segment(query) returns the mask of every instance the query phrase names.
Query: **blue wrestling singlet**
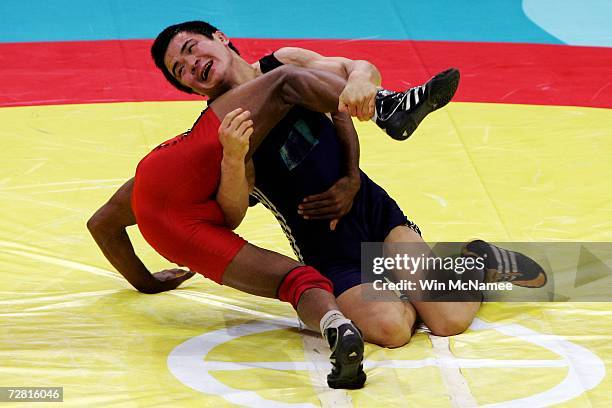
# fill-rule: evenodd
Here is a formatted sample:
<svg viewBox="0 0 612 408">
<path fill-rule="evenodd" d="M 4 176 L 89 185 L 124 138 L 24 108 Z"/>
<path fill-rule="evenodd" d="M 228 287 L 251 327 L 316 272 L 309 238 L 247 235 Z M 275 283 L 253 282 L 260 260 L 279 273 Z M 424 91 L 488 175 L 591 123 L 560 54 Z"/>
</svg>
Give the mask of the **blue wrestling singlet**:
<svg viewBox="0 0 612 408">
<path fill-rule="evenodd" d="M 279 222 L 299 260 L 318 269 L 334 283 L 336 297 L 348 289 L 361 283 L 361 242 L 383 241 L 390 231 L 398 225 L 407 225 L 419 233 L 418 227 L 407 218 L 394 200 L 364 173 L 360 171 L 361 187 L 355 197 L 351 211 L 341 219 L 334 232 L 329 229 L 329 220 L 304 220 L 297 212 L 298 206 L 306 196 L 324 192 L 343 176 L 342 150 L 333 123 L 326 115 L 295 106 L 267 136 L 253 156 L 255 171 L 255 187 L 249 202 L 254 206 L 258 201 L 271 210 Z M 263 73 L 282 65 L 271 53 L 259 61 Z"/>
</svg>

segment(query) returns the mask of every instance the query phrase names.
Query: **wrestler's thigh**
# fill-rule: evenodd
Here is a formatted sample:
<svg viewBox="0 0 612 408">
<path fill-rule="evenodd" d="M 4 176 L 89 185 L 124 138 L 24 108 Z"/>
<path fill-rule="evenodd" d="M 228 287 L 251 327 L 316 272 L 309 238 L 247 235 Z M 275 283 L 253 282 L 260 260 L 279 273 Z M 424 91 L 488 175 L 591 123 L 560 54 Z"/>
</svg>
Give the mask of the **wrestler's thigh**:
<svg viewBox="0 0 612 408">
<path fill-rule="evenodd" d="M 277 289 L 285 276 L 290 270 L 302 265 L 298 262 L 288 257 L 275 252 L 246 243 L 232 260 L 225 270 L 222 280 L 223 284 L 247 293 L 272 298 L 277 298 Z"/>
<path fill-rule="evenodd" d="M 221 120 L 230 112 L 238 108 L 250 111 L 256 130 L 261 121 L 265 122 L 269 120 L 268 116 L 279 116 L 279 111 L 282 111 L 280 117 L 284 116 L 290 106 L 283 102 L 278 91 L 291 67 L 280 67 L 272 71 L 229 90 L 218 97 L 209 105 L 215 113 Z"/>
</svg>

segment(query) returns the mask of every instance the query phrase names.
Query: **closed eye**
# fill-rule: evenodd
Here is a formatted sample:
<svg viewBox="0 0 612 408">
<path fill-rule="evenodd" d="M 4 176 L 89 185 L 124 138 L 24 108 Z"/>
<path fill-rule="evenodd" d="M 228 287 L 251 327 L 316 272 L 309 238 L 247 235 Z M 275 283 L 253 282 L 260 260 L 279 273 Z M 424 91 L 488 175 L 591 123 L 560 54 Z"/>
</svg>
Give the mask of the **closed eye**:
<svg viewBox="0 0 612 408">
<path fill-rule="evenodd" d="M 189 46 L 188 51 L 188 53 L 191 53 L 193 48 L 195 44 L 194 42 L 193 44 Z"/>
</svg>

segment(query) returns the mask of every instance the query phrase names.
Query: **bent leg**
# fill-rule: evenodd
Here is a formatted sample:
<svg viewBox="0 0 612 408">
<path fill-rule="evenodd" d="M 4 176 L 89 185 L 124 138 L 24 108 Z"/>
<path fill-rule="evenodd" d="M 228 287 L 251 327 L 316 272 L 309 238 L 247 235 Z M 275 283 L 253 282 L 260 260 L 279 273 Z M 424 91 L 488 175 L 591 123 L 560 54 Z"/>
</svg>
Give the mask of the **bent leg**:
<svg viewBox="0 0 612 408">
<path fill-rule="evenodd" d="M 238 108 L 250 111 L 254 130 L 251 136 L 251 147 L 247 156 L 248 159 L 264 138 L 277 123 L 282 119 L 292 106 L 299 105 L 311 110 L 325 113 L 337 110 L 339 96 L 346 84 L 346 80 L 334 74 L 323 71 L 301 68 L 293 66 L 283 66 L 230 90 L 213 101 L 210 106 L 217 116 L 221 119 L 228 113 Z"/>
<path fill-rule="evenodd" d="M 291 303 L 297 310 L 300 317 L 310 328 L 321 332 L 327 341 L 332 352 L 330 359 L 333 369 L 327 377 L 328 385 L 332 388 L 343 388 L 354 389 L 362 387 L 367 377 L 363 370 L 364 341 L 356 326 L 341 313 L 334 297 L 331 283 L 313 268 L 303 266 L 285 256 L 250 245 L 246 243 L 226 269 L 223 278 L 223 283 L 252 294 L 277 298 L 285 300 L 291 299 Z"/>
<path fill-rule="evenodd" d="M 413 333 L 417 315 L 414 307 L 409 303 L 401 302 L 395 293 L 389 291 L 376 293 L 376 298 L 381 300 L 368 300 L 363 291 L 371 285 L 361 284 L 343 292 L 337 299 L 341 312 L 362 330 L 365 340 L 371 343 L 390 348 L 400 347 L 408 343 Z"/>
<path fill-rule="evenodd" d="M 417 311 L 419 316 L 429 328 L 433 334 L 440 336 L 449 336 L 459 334 L 466 330 L 469 326 L 480 307 L 480 302 L 435 302 L 413 301 L 411 303 Z M 403 226 L 398 226 L 393 229 L 385 239 L 385 243 L 400 243 L 404 242 L 425 244 L 421 236 L 410 228 Z"/>
<path fill-rule="evenodd" d="M 235 256 L 224 272 L 222 280 L 223 284 L 250 294 L 271 298 L 278 298 L 278 290 L 288 273 L 302 265 L 293 259 L 269 250 L 263 249 L 247 243 Z M 297 304 L 297 311 L 300 318 L 309 328 L 319 332 L 319 324 L 323 316 L 330 310 L 340 310 L 332 292 L 319 288 L 313 288 L 305 291 Z"/>
</svg>

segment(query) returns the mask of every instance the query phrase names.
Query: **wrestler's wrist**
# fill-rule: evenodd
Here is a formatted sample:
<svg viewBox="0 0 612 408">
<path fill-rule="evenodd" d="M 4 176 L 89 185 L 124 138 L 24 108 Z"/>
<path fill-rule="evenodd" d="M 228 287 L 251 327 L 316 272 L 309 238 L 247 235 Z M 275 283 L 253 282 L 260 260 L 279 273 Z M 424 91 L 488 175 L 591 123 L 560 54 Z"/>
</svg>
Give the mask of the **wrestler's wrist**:
<svg viewBox="0 0 612 408">
<path fill-rule="evenodd" d="M 350 185 L 354 191 L 355 192 L 357 192 L 360 188 L 361 181 L 360 177 L 359 172 L 354 172 L 356 173 L 352 173 L 347 176 Z"/>
<path fill-rule="evenodd" d="M 237 169 L 243 169 L 245 166 L 245 157 L 246 155 L 239 152 L 230 152 L 224 151 L 221 163 L 222 169 L 232 170 Z"/>
<path fill-rule="evenodd" d="M 347 169 L 345 173 L 345 176 L 349 181 L 360 184 L 360 173 L 358 167 L 357 169 L 349 168 L 351 169 Z"/>
</svg>

